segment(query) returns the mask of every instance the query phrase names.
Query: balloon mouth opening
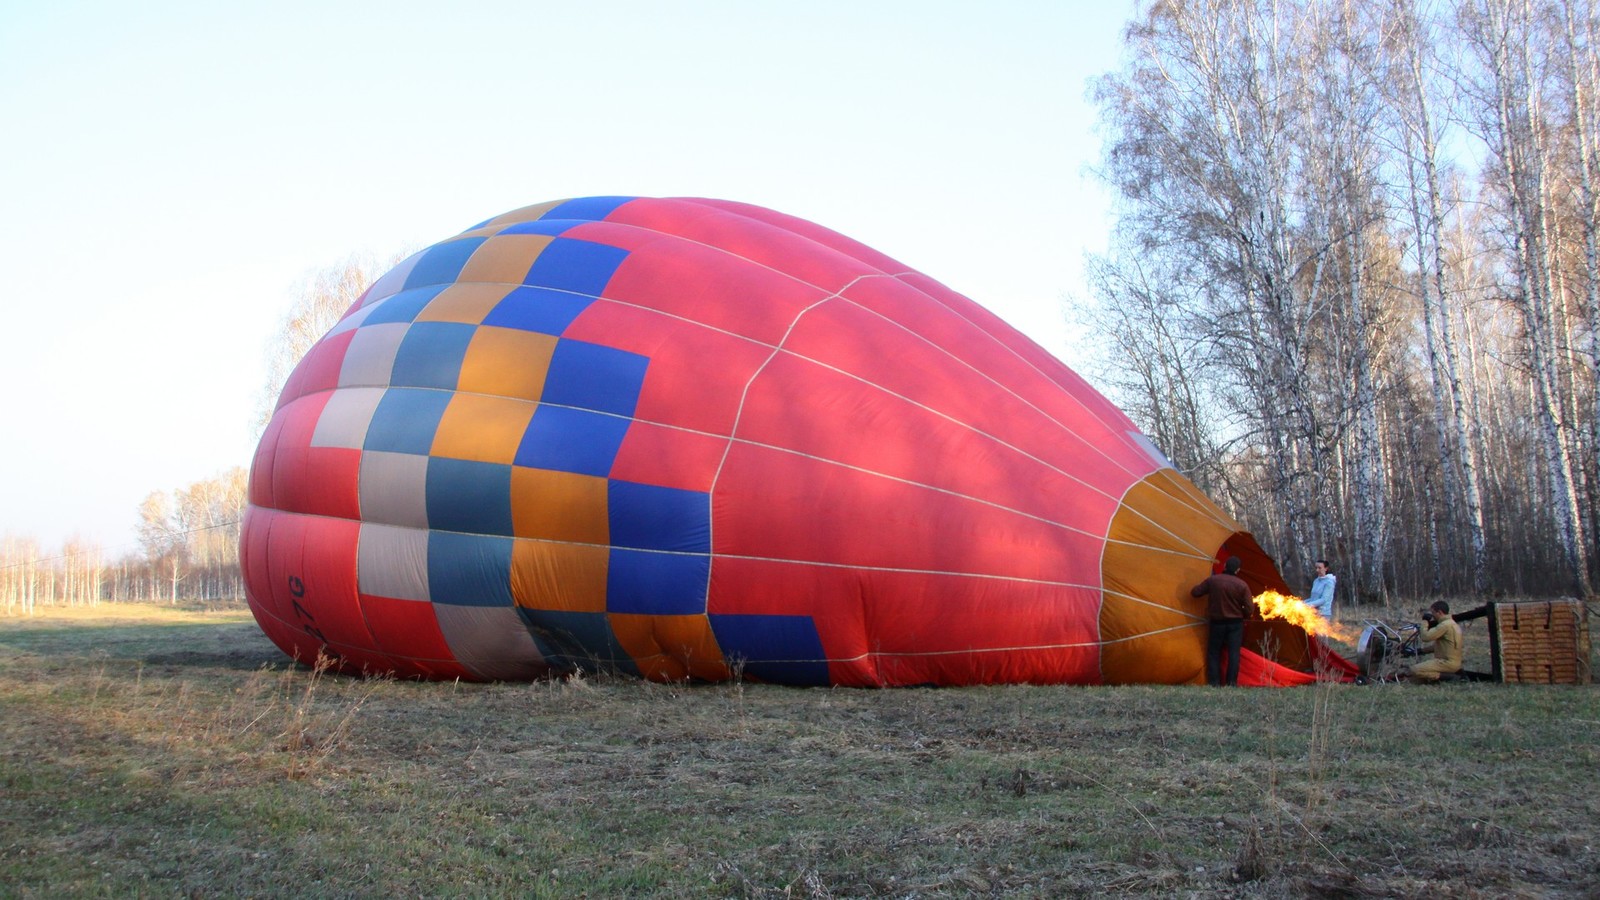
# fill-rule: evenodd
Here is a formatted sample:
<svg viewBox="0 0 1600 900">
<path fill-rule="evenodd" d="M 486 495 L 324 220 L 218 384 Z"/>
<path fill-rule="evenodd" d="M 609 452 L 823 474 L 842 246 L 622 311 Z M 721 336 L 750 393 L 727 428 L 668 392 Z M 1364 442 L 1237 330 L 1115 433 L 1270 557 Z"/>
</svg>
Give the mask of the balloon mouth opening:
<svg viewBox="0 0 1600 900">
<path fill-rule="evenodd" d="M 1253 593 L 1272 591 L 1284 594 L 1291 593 L 1275 562 L 1258 544 L 1250 532 L 1238 531 L 1230 535 L 1220 546 L 1215 555 L 1214 571 L 1221 572 L 1228 558 L 1237 556 L 1242 562 L 1239 575 L 1250 587 Z"/>
</svg>

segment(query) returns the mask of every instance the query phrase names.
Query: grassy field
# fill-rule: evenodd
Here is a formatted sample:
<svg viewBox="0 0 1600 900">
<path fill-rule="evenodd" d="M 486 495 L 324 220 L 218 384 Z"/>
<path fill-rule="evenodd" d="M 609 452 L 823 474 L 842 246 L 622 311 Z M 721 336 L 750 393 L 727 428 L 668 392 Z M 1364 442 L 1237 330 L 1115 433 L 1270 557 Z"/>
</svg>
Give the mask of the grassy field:
<svg viewBox="0 0 1600 900">
<path fill-rule="evenodd" d="M 1600 692 L 1593 687 L 1334 685 L 1275 690 L 1134 687 L 862 690 L 796 689 L 743 684 L 690 687 L 595 676 L 526 685 L 427 684 L 342 678 L 289 665 L 242 611 L 186 612 L 154 607 L 107 606 L 0 620 L 0 896 L 673 897 L 1201 896 L 1595 896 L 1600 890 Z M 1483 631 L 1468 630 L 1469 651 L 1482 652 Z"/>
</svg>

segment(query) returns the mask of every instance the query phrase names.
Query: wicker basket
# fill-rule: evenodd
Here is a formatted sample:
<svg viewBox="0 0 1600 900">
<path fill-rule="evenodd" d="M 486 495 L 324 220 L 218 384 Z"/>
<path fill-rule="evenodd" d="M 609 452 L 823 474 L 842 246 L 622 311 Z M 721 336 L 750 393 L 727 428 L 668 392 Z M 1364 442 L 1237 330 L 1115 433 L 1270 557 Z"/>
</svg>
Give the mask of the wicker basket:
<svg viewBox="0 0 1600 900">
<path fill-rule="evenodd" d="M 1591 647 L 1586 606 L 1575 599 L 1493 604 L 1491 619 L 1491 641 L 1496 677 L 1507 683 L 1567 684 L 1588 684 L 1591 679 Z"/>
</svg>

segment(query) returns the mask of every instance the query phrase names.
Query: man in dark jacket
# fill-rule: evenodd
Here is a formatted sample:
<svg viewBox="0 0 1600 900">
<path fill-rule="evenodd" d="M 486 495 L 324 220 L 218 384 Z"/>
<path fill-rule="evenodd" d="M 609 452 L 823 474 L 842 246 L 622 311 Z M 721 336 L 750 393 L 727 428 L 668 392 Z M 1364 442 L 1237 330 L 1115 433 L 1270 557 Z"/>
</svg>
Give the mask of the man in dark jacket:
<svg viewBox="0 0 1600 900">
<path fill-rule="evenodd" d="M 1223 573 L 1212 575 L 1190 590 L 1192 597 L 1208 597 L 1207 615 L 1210 621 L 1206 658 L 1207 683 L 1212 686 L 1236 686 L 1238 682 L 1243 634 L 1244 619 L 1254 612 L 1253 594 L 1245 581 L 1236 575 L 1243 564 L 1239 557 L 1233 556 L 1226 561 Z M 1225 677 L 1222 668 L 1224 651 L 1227 665 Z"/>
</svg>

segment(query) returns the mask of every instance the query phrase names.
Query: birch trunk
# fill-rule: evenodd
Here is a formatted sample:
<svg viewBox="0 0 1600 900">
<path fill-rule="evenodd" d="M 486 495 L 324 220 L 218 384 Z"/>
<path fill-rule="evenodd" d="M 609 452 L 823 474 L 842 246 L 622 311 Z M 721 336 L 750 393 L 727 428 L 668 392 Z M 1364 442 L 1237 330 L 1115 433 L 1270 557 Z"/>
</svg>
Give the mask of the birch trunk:
<svg viewBox="0 0 1600 900">
<path fill-rule="evenodd" d="M 1600 82 L 1600 57 L 1597 53 L 1595 32 L 1596 18 L 1593 0 L 1563 0 L 1562 9 L 1569 64 L 1568 81 L 1578 159 L 1578 178 L 1584 269 L 1583 309 L 1588 322 L 1589 405 L 1585 412 L 1589 422 L 1589 451 L 1591 539 L 1600 550 L 1600 513 L 1595 508 L 1595 498 L 1600 495 L 1593 482 L 1599 478 L 1594 471 L 1600 467 L 1600 233 L 1600 201 L 1597 197 L 1594 97 Z"/>
<path fill-rule="evenodd" d="M 1545 465 L 1545 489 L 1557 541 L 1572 586 L 1585 596 L 1590 592 L 1586 549 L 1574 484 L 1571 455 L 1562 434 L 1560 363 L 1556 353 L 1552 304 L 1556 303 L 1552 266 L 1551 228 L 1540 92 L 1541 74 L 1535 71 L 1530 55 L 1532 8 L 1515 0 L 1483 0 L 1473 8 L 1479 16 L 1479 48 L 1484 54 L 1494 108 L 1489 139 L 1503 177 L 1513 237 L 1517 295 L 1515 301 L 1523 323 L 1534 392 L 1539 438 Z"/>
<path fill-rule="evenodd" d="M 1429 82 L 1424 71 L 1424 48 L 1427 32 L 1412 0 L 1403 0 L 1397 5 L 1403 36 L 1403 83 L 1400 131 L 1408 156 L 1409 209 L 1417 236 L 1419 294 L 1440 458 L 1445 482 L 1446 514 L 1458 497 L 1464 508 L 1470 551 L 1471 586 L 1476 593 L 1484 588 L 1487 546 L 1475 443 L 1469 431 L 1460 375 L 1459 355 L 1454 338 L 1445 275 L 1443 199 L 1438 168 L 1438 144 L 1429 95 Z"/>
</svg>

